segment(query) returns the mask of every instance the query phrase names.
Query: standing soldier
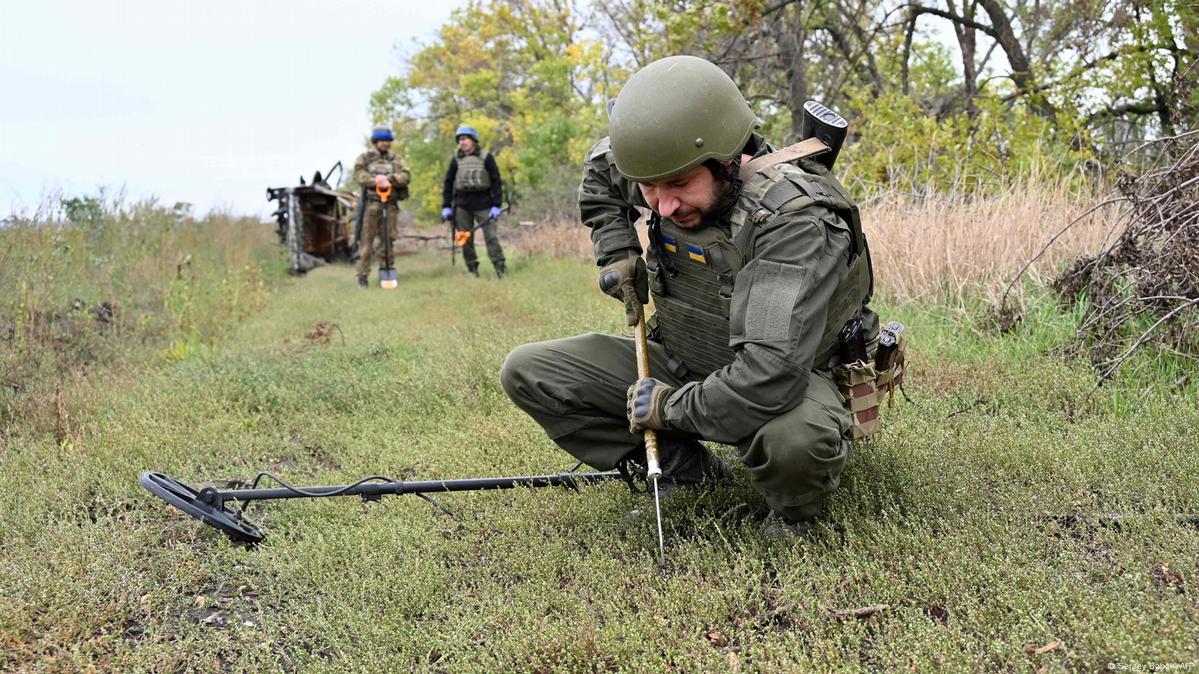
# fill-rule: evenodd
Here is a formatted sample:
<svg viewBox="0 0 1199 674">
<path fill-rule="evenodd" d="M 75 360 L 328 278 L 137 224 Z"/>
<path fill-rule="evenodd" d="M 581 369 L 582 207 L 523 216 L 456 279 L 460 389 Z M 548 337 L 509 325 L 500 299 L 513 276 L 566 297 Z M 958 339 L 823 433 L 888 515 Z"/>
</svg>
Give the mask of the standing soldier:
<svg viewBox="0 0 1199 674">
<path fill-rule="evenodd" d="M 479 273 L 473 235 L 475 228 L 483 229 L 488 255 L 499 279 L 506 274 L 504 253 L 496 230 L 496 220 L 501 212 L 502 180 L 494 157 L 480 147 L 478 132 L 470 126 L 460 126 L 456 131 L 457 151 L 451 159 L 444 181 L 442 218 L 446 220 L 453 218 L 457 231 L 466 233 L 463 257 L 468 270 L 477 277 Z"/>
<path fill-rule="evenodd" d="M 376 235 L 385 246 L 387 241 L 394 241 L 399 211 L 399 201 L 407 198 L 410 179 L 409 167 L 403 158 L 389 152 L 394 136 L 389 127 L 375 127 L 370 135 L 374 148 L 365 152 L 356 159 L 353 174 L 355 181 L 363 188 L 361 198 L 365 199 L 362 228 L 359 238 L 359 257 L 356 267 L 359 288 L 367 288 Z M 387 207 L 386 231 L 380 227 L 383 211 L 383 204 L 375 188 L 386 189 L 389 184 L 393 192 Z"/>
<path fill-rule="evenodd" d="M 851 449 L 854 422 L 833 374 L 842 326 L 859 324 L 867 342 L 878 332 L 878 318 L 868 307 L 872 284 L 869 255 L 853 201 L 819 158 L 832 153 L 815 139 L 775 152 L 757 132 L 755 115 L 733 81 L 713 63 L 688 55 L 655 61 L 630 77 L 610 113 L 609 135 L 589 151 L 579 195 L 582 222 L 591 228 L 603 292 L 620 298 L 622 286 L 654 296 L 656 311 L 650 322 L 649 357 L 653 378 L 638 379 L 633 339 L 596 333 L 523 345 L 507 356 L 500 377 L 508 396 L 539 423 L 560 447 L 594 468 L 609 469 L 625 460 L 645 460 L 641 430 L 657 429 L 666 486 L 730 481 L 732 471 L 697 439 L 736 445 L 752 485 L 772 509 L 764 525 L 769 537 L 803 535 L 837 485 Z M 650 257 L 646 265 L 634 226 L 638 208 L 650 208 Z M 640 314 L 640 303 L 626 305 L 631 326 Z"/>
</svg>

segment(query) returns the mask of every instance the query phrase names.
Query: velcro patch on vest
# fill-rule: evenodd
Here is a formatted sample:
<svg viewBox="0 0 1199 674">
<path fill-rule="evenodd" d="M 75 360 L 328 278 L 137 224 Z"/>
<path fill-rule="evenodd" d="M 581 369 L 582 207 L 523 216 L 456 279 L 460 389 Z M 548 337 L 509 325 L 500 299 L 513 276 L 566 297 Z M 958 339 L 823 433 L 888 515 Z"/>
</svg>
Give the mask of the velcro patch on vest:
<svg viewBox="0 0 1199 674">
<path fill-rule="evenodd" d="M 698 262 L 702 264 L 707 264 L 707 261 L 704 250 L 702 247 L 692 244 L 687 244 L 686 247 L 689 258 L 694 261 Z"/>
<path fill-rule="evenodd" d="M 799 296 L 805 285 L 807 271 L 802 267 L 765 260 L 760 260 L 755 263 L 745 315 L 745 338 L 752 340 L 775 340 L 786 339 L 791 335 L 792 314 Z M 797 327 L 802 331 L 802 325 Z"/>
</svg>

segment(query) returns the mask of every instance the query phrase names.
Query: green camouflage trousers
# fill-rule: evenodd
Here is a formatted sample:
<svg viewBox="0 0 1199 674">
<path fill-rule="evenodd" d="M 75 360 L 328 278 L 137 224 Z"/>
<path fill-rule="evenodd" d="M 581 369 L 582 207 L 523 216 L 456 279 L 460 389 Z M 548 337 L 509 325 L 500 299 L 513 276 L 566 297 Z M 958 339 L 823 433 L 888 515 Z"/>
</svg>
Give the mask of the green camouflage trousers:
<svg viewBox="0 0 1199 674">
<path fill-rule="evenodd" d="M 610 470 L 620 459 L 635 451 L 644 451 L 640 437 L 629 432 L 626 411 L 626 390 L 636 380 L 635 345 L 631 338 L 591 333 L 580 336 L 522 345 L 509 354 L 501 369 L 501 382 L 509 397 L 544 428 L 551 439 L 571 455 L 598 470 Z M 851 418 L 830 372 L 812 373 L 803 401 L 737 443 L 740 461 L 748 468 L 751 483 L 771 508 L 797 521 L 818 513 L 825 499 L 837 486 L 851 449 Z M 660 343 L 650 342 L 649 349 L 652 376 L 675 387 L 688 382 L 670 374 L 667 353 Z"/>
<path fill-rule="evenodd" d="M 470 232 L 476 223 L 484 223 L 479 228 L 483 233 L 489 258 L 493 265 L 502 265 L 505 261 L 503 250 L 499 240 L 496 223 L 489 221 L 487 210 L 472 211 L 462 208 L 455 208 L 455 218 L 456 230 Z M 468 269 L 475 269 L 479 265 L 475 249 L 474 233 L 462 248 L 463 259 Z"/>
<path fill-rule="evenodd" d="M 356 272 L 359 277 L 369 276 L 377 237 L 379 247 L 388 245 L 379 225 L 382 218 L 382 202 L 374 200 L 368 200 L 365 207 L 361 235 L 359 242 L 359 256 L 356 266 Z M 387 215 L 389 234 L 394 249 L 395 236 L 399 211 L 399 203 L 394 201 L 387 205 Z M 381 264 L 384 258 L 384 251 L 380 250 Z"/>
</svg>

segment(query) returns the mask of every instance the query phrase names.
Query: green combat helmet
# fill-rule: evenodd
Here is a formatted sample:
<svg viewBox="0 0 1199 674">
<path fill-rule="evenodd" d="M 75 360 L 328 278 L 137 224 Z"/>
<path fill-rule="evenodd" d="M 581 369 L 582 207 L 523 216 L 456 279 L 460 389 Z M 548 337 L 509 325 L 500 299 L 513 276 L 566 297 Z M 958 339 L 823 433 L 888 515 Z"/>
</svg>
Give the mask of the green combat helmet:
<svg viewBox="0 0 1199 674">
<path fill-rule="evenodd" d="M 621 90 L 611 111 L 609 123 L 610 142 L 617 168 L 626 178 L 639 182 L 653 182 L 688 170 L 709 159 L 727 160 L 740 153 L 757 125 L 756 117 L 734 82 L 714 64 L 694 56 L 671 56 L 651 63 L 633 75 Z"/>
</svg>

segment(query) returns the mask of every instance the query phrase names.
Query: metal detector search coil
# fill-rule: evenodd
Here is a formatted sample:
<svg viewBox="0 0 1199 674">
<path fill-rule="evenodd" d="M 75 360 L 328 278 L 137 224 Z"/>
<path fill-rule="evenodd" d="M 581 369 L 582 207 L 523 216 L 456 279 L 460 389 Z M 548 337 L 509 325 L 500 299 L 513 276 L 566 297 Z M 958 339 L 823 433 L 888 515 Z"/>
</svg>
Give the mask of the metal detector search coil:
<svg viewBox="0 0 1199 674">
<path fill-rule="evenodd" d="M 225 507 L 223 499 L 214 499 L 212 495 L 220 493 L 210 487 L 198 492 L 194 489 L 162 473 L 146 471 L 139 478 L 139 482 L 148 490 L 171 505 L 199 520 L 221 531 L 234 540 L 242 542 L 256 543 L 262 540 L 264 534 L 257 527 L 243 519 L 240 512 Z"/>
</svg>

